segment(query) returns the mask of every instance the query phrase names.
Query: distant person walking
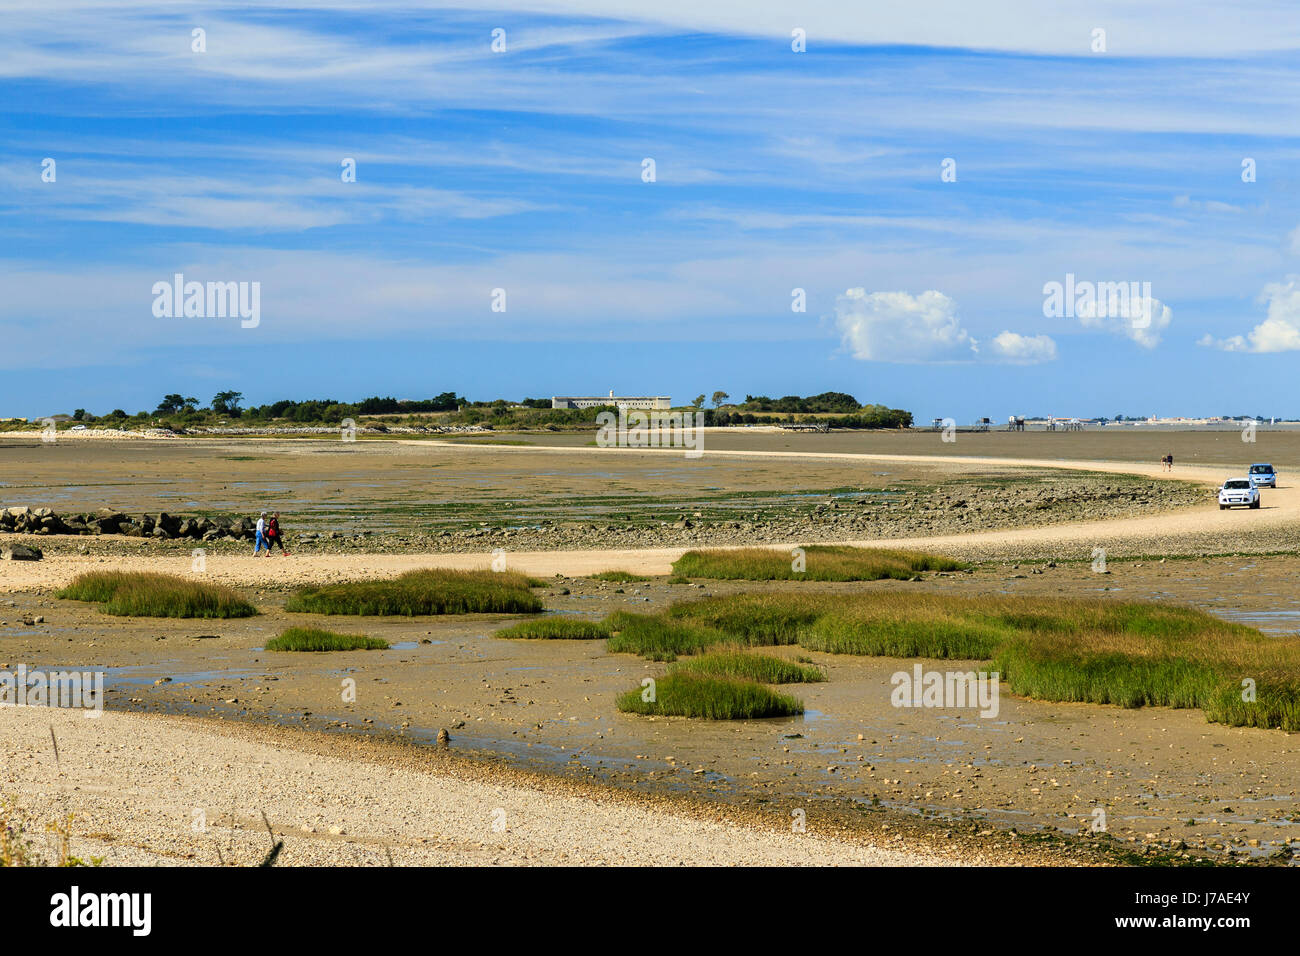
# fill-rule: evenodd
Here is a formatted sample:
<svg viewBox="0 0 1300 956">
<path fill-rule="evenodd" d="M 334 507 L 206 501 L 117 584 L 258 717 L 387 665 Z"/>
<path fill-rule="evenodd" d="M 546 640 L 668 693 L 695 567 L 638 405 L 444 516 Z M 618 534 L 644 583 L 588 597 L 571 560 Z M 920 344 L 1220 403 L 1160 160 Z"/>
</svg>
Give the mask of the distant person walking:
<svg viewBox="0 0 1300 956">
<path fill-rule="evenodd" d="M 266 539 L 267 521 L 266 523 L 267 513 L 263 510 L 256 524 L 255 533 L 255 546 L 254 557 L 258 557 L 263 547 L 265 547 L 267 552 L 267 556 L 270 556 L 270 546 Z"/>
<path fill-rule="evenodd" d="M 272 514 L 269 520 L 266 532 L 268 557 L 272 552 L 272 546 L 278 546 L 282 554 L 288 555 L 287 551 L 284 547 L 282 533 L 279 526 L 279 514 L 278 511 Z"/>
<path fill-rule="evenodd" d="M 1168 454 L 1165 458 L 1167 466 L 1167 470 L 1171 472 L 1173 468 L 1174 462 L 1174 458 L 1172 454 Z"/>
</svg>

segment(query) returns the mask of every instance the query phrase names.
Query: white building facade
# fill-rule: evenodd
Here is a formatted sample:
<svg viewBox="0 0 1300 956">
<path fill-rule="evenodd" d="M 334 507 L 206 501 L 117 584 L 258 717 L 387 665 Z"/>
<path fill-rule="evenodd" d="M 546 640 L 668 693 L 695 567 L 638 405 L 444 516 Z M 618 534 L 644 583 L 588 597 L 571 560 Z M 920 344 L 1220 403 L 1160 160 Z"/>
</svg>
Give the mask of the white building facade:
<svg viewBox="0 0 1300 956">
<path fill-rule="evenodd" d="M 669 396 L 615 396 L 612 389 L 607 397 L 593 397 L 553 396 L 552 401 L 552 409 L 581 409 L 613 406 L 618 408 L 667 410 L 671 408 L 671 400 Z"/>
</svg>

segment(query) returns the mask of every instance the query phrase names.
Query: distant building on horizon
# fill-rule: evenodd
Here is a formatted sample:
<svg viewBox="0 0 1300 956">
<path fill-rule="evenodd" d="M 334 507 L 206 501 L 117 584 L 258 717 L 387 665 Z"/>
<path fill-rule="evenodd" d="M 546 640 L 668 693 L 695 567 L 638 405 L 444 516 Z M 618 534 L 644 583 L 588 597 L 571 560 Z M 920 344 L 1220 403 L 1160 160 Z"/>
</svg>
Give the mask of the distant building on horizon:
<svg viewBox="0 0 1300 956">
<path fill-rule="evenodd" d="M 597 407 L 614 406 L 620 408 L 647 409 L 671 409 L 671 400 L 669 396 L 615 396 L 612 389 L 607 397 L 590 397 L 552 396 L 552 409 L 583 409 Z"/>
</svg>

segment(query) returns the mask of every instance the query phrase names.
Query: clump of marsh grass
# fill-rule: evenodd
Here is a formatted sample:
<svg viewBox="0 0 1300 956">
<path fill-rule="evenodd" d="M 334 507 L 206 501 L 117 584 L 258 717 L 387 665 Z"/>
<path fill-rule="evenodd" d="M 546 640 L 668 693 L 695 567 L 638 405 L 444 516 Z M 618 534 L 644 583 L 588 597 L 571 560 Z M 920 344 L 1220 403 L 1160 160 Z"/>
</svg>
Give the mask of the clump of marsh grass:
<svg viewBox="0 0 1300 956">
<path fill-rule="evenodd" d="M 90 572 L 78 576 L 66 587 L 57 592 L 57 597 L 65 599 L 98 602 L 102 612 L 119 616 L 192 618 L 232 618 L 252 616 L 258 613 L 255 607 L 231 589 L 176 576 L 142 572 Z"/>
<path fill-rule="evenodd" d="M 590 579 L 599 581 L 622 584 L 631 583 L 642 582 L 650 580 L 649 576 L 640 575 L 622 570 L 608 570 L 591 575 Z"/>
<path fill-rule="evenodd" d="M 719 650 L 730 643 L 746 647 L 796 643 L 810 650 L 842 654 L 988 661 L 1013 693 L 1033 698 L 1135 707 L 1152 705 L 1202 709 L 1209 720 L 1235 726 L 1253 726 L 1300 730 L 1300 636 L 1280 639 L 1191 608 L 1115 600 L 901 593 L 814 594 L 793 591 L 679 602 L 654 615 L 613 614 L 607 621 L 616 631 L 607 649 L 661 660 Z"/>
<path fill-rule="evenodd" d="M 803 703 L 796 698 L 773 690 L 753 681 L 716 677 L 685 671 L 673 671 L 656 680 L 653 694 L 648 693 L 649 688 L 636 688 L 618 696 L 617 706 L 620 711 L 646 715 L 678 716 L 716 720 L 750 719 L 793 716 L 803 713 Z"/>
<path fill-rule="evenodd" d="M 363 635 L 345 634 L 314 628 L 295 627 L 287 629 L 278 636 L 267 641 L 265 647 L 267 651 L 324 652 L 335 651 L 388 649 L 388 641 Z"/>
<path fill-rule="evenodd" d="M 350 582 L 298 589 L 286 603 L 286 611 L 339 615 L 367 615 L 412 616 L 479 613 L 536 613 L 542 610 L 542 601 L 528 589 L 538 584 L 535 579 L 514 572 L 464 571 L 430 569 L 407 572 L 393 579 Z"/>
<path fill-rule="evenodd" d="M 954 571 L 966 567 L 963 563 L 944 556 L 912 551 L 832 545 L 810 545 L 800 548 L 804 553 L 804 571 L 797 570 L 789 552 L 764 548 L 710 549 L 688 551 L 672 565 L 674 575 L 700 578 L 754 580 L 865 581 L 887 579 L 909 579 L 923 571 Z"/>
<path fill-rule="evenodd" d="M 770 655 L 749 652 L 738 648 L 725 648 L 678 662 L 671 667 L 670 673 L 686 672 L 715 677 L 749 680 L 765 684 L 781 684 L 825 681 L 825 675 L 819 668 L 808 666 Z"/>
<path fill-rule="evenodd" d="M 596 622 L 560 617 L 547 617 L 518 623 L 496 632 L 495 637 L 510 639 L 542 639 L 587 640 L 607 639 L 612 631 L 604 622 Z"/>
<path fill-rule="evenodd" d="M 605 649 L 612 653 L 632 653 L 657 661 L 673 661 L 681 654 L 696 654 L 717 644 L 735 643 L 735 638 L 717 629 L 669 619 L 658 615 L 646 615 L 620 611 L 611 615 L 603 622 L 612 632 Z"/>
</svg>

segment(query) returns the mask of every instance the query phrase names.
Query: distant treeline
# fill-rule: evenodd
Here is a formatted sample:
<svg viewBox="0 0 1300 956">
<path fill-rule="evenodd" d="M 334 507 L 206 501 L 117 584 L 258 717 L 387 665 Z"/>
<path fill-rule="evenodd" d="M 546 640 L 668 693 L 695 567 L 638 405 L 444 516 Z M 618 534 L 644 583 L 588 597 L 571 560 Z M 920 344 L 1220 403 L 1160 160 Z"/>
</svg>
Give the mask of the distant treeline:
<svg viewBox="0 0 1300 956">
<path fill-rule="evenodd" d="M 864 407 L 854 414 L 806 416 L 801 417 L 795 414 L 756 414 L 751 412 L 705 411 L 705 423 L 710 425 L 769 424 L 787 422 L 814 421 L 832 428 L 907 428 L 912 426 L 913 417 L 911 412 L 878 405 Z"/>
<path fill-rule="evenodd" d="M 381 416 L 418 416 L 436 413 L 444 423 L 498 427 L 552 427 L 594 424 L 598 415 L 609 408 L 553 409 L 549 398 L 525 398 L 521 403 L 506 400 L 472 401 L 449 390 L 427 399 L 411 400 L 372 396 L 353 403 L 330 399 L 284 400 L 241 408 L 242 392 L 223 391 L 214 396 L 209 407 L 202 406 L 198 399 L 177 394 L 165 395 L 153 412 L 142 411 L 132 416 L 120 408 L 100 417 L 78 408 L 71 417 L 76 422 L 114 424 L 157 422 L 181 425 L 207 425 L 235 420 L 245 424 L 285 421 L 297 424 L 340 424 L 346 419 Z M 810 416 L 832 428 L 900 428 L 912 425 L 912 413 L 879 405 L 860 405 L 853 396 L 835 391 L 809 397 L 787 396 L 775 400 L 764 396 L 747 396 L 744 404 L 702 410 L 703 395 L 690 406 L 703 412 L 705 425 L 767 424 L 805 420 Z M 717 392 L 715 402 L 725 398 L 725 393 Z"/>
<path fill-rule="evenodd" d="M 797 413 L 856 413 L 864 409 L 854 396 L 845 393 L 833 392 L 826 392 L 815 396 L 803 397 L 791 395 L 776 399 L 765 396 L 753 396 L 747 395 L 742 406 L 746 411 Z M 873 408 L 881 408 L 884 406 L 869 406 Z"/>
<path fill-rule="evenodd" d="M 714 414 L 715 423 L 720 425 L 765 423 L 775 420 L 798 421 L 797 415 L 817 416 L 817 420 L 831 428 L 909 428 L 914 420 L 911 412 L 878 404 L 861 405 L 853 395 L 837 392 L 826 392 L 818 395 L 803 397 L 791 395 L 775 399 L 765 396 L 746 396 L 745 401 L 734 411 L 720 411 Z"/>
</svg>

